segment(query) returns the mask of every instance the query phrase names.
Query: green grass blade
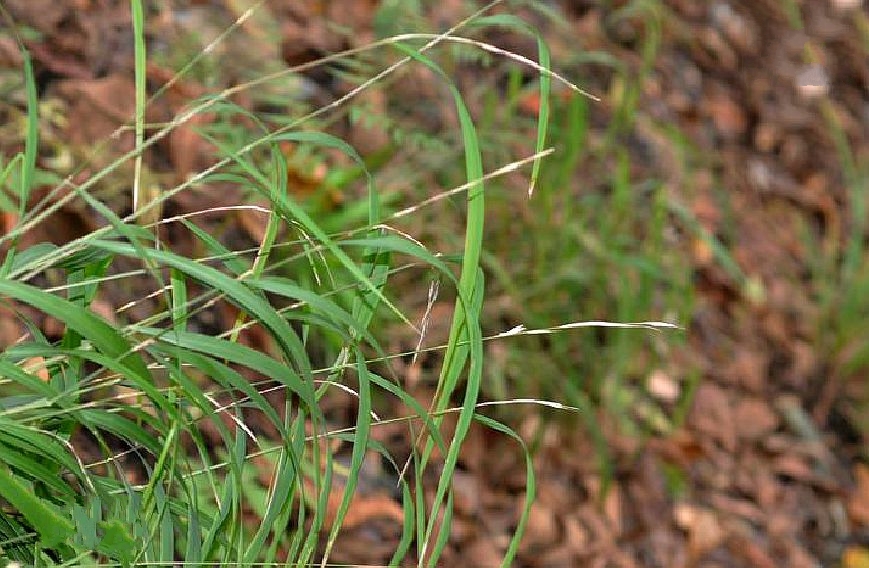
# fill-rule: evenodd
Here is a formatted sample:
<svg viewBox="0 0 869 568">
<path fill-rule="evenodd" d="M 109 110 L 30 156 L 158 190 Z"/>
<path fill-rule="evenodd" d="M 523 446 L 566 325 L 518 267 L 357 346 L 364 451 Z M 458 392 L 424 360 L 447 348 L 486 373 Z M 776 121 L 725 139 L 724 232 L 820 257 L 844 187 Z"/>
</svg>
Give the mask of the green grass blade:
<svg viewBox="0 0 869 568">
<path fill-rule="evenodd" d="M 0 495 L 21 513 L 40 535 L 41 545 L 47 548 L 53 547 L 65 541 L 74 534 L 74 526 L 69 518 L 54 506 L 37 497 L 26 484 L 17 478 L 4 466 L 0 464 Z"/>
<path fill-rule="evenodd" d="M 27 127 L 25 139 L 25 147 L 22 165 L 21 184 L 19 190 L 19 216 L 23 217 L 27 208 L 31 193 L 36 165 L 36 160 L 38 148 L 38 126 L 39 122 L 38 111 L 38 104 L 35 79 L 31 57 L 28 50 L 21 47 L 24 70 L 27 108 Z"/>
<path fill-rule="evenodd" d="M 249 544 L 245 552 L 243 561 L 245 565 L 253 564 L 260 559 L 265 542 L 269 534 L 273 534 L 273 539 L 278 540 L 286 527 L 291 507 L 291 498 L 294 487 L 299 482 L 298 473 L 300 469 L 293 464 L 298 464 L 298 457 L 293 455 L 291 446 L 289 453 L 285 447 L 281 453 L 275 471 L 273 485 L 270 489 L 267 507 L 265 512 L 262 516 L 256 533 Z"/>
<path fill-rule="evenodd" d="M 139 354 L 131 352 L 131 346 L 115 329 L 93 313 L 86 309 L 28 284 L 7 280 L 0 280 L 0 295 L 5 295 L 30 305 L 62 322 L 88 340 L 101 352 L 115 359 L 140 379 L 148 380 L 151 375 Z"/>
<path fill-rule="evenodd" d="M 451 91 L 459 118 L 464 146 L 466 177 L 469 182 L 476 182 L 468 191 L 468 204 L 464 252 L 458 294 L 447 350 L 444 357 L 443 370 L 438 386 L 439 392 L 435 407 L 438 412 L 446 407 L 469 357 L 470 361 L 463 403 L 452 442 L 445 460 L 426 530 L 423 547 L 424 551 L 434 530 L 438 515 L 447 493 L 461 446 L 472 421 L 482 375 L 482 335 L 477 317 L 483 297 L 482 272 L 478 269 L 482 247 L 484 216 L 485 212 L 482 159 L 474 123 L 459 91 L 445 76 L 436 64 L 418 52 L 397 43 L 397 48 L 443 77 Z M 432 551 L 429 562 L 433 566 L 438 563 L 440 548 Z M 429 441 L 422 459 L 425 465 L 431 446 Z M 445 522 L 440 528 L 441 533 L 450 529 Z M 449 519 L 451 512 L 445 509 L 444 520 Z M 459 346 L 463 340 L 468 340 L 468 345 Z"/>
<path fill-rule="evenodd" d="M 355 433 L 348 476 L 344 489 L 341 502 L 338 508 L 328 539 L 324 555 L 320 567 L 325 568 L 330 553 L 349 507 L 356 488 L 363 460 L 367 451 L 371 425 L 371 379 L 365 363 L 364 355 L 357 349 L 356 356 L 356 368 L 358 380 L 358 410 L 355 425 Z"/>
<path fill-rule="evenodd" d="M 137 151 L 134 164 L 133 195 L 133 213 L 137 214 L 144 205 L 147 197 L 141 183 L 141 174 L 143 153 L 145 106 L 147 101 L 146 86 L 146 65 L 147 59 L 144 28 L 144 12 L 141 0 L 131 0 L 132 25 L 133 30 L 135 82 L 135 146 Z"/>
<path fill-rule="evenodd" d="M 538 51 L 538 63 L 545 72 L 539 73 L 539 104 L 535 152 L 540 153 L 545 149 L 547 132 L 550 120 L 551 64 L 551 57 L 549 49 L 543 37 L 540 33 L 518 17 L 510 14 L 498 14 L 496 15 L 482 17 L 473 21 L 472 25 L 476 27 L 501 26 L 532 36 L 536 39 Z M 528 194 L 530 198 L 538 182 L 543 158 L 537 158 L 533 162 Z"/>
<path fill-rule="evenodd" d="M 235 253 L 228 249 L 214 237 L 193 223 L 186 219 L 182 219 L 181 223 L 203 243 L 211 256 L 218 258 L 229 271 L 238 276 L 246 272 L 249 268 L 247 264 Z"/>
<path fill-rule="evenodd" d="M 69 453 L 67 448 L 54 437 L 43 431 L 37 430 L 14 421 L 0 420 L 1 429 L 0 436 L 0 445 L 3 449 L 1 461 L 6 463 L 17 473 L 23 474 L 44 485 L 46 489 L 52 490 L 58 498 L 71 502 L 75 496 L 74 490 L 57 474 L 63 469 L 73 473 L 80 479 L 86 477 L 81 467 Z"/>
<path fill-rule="evenodd" d="M 177 346 L 200 353 L 217 357 L 249 368 L 285 385 L 299 397 L 312 412 L 318 411 L 311 383 L 302 380 L 300 376 L 284 364 L 254 349 L 219 338 L 189 332 L 165 334 L 165 330 L 142 328 L 138 330 L 147 335 L 162 336 L 159 341 L 170 346 Z M 204 360 L 186 353 L 184 359 L 201 366 Z M 210 361 L 215 369 L 223 368 L 215 361 Z"/>
<path fill-rule="evenodd" d="M 220 290 L 234 303 L 266 327 L 291 361 L 295 364 L 302 375 L 309 378 L 311 374 L 310 363 L 298 335 L 290 327 L 263 298 L 253 292 L 244 283 L 229 277 L 217 270 L 168 251 L 137 249 L 131 245 L 109 241 L 95 240 L 91 245 L 118 254 L 134 257 L 144 254 L 151 261 L 180 270 L 189 277 L 200 281 L 215 289 Z"/>
<path fill-rule="evenodd" d="M 536 482 L 532 457 L 524 442 L 515 431 L 503 424 L 484 415 L 476 414 L 474 419 L 495 431 L 506 434 L 518 442 L 522 448 L 526 464 L 526 493 L 521 515 L 502 562 L 501 566 L 505 568 L 512 565 L 527 524 L 531 508 L 534 502 L 536 494 Z"/>
</svg>

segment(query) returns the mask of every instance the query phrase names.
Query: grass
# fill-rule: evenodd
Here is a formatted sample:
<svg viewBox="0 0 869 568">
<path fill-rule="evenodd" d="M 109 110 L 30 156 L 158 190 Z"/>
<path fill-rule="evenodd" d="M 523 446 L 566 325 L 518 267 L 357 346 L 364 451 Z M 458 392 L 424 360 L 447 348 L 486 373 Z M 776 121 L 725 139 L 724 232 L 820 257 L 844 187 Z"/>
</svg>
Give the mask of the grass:
<svg viewBox="0 0 869 568">
<path fill-rule="evenodd" d="M 690 215 L 678 216 L 679 201 L 665 180 L 647 176 L 651 169 L 626 148 L 644 114 L 638 107 L 641 93 L 659 50 L 663 16 L 657 2 L 632 2 L 610 14 L 608 26 L 634 18 L 644 22 L 635 50 L 641 55 L 637 69 L 602 51 L 575 50 L 572 59 L 558 63 L 590 77 L 609 75 L 611 90 L 601 94 L 601 105 L 584 97 L 555 98 L 552 107 L 551 144 L 557 151 L 546 161 L 528 215 L 515 215 L 526 206 L 523 196 L 503 179 L 495 181 L 498 211 L 489 224 L 489 254 L 483 261 L 493 275 L 492 296 L 509 298 L 514 310 L 506 315 L 512 322 L 541 328 L 558 324 L 566 312 L 580 314 L 586 319 L 626 321 L 689 321 L 693 303 L 690 269 L 672 236 L 679 232 L 696 232 Z M 609 417 L 628 433 L 641 436 L 650 430 L 668 431 L 676 425 L 670 409 L 661 408 L 645 392 L 645 381 L 655 368 L 666 368 L 673 337 L 663 341 L 654 334 L 639 334 L 623 329 L 601 329 L 589 334 L 528 337 L 510 344 L 499 363 L 489 366 L 489 393 L 493 397 L 532 396 L 555 399 L 583 409 L 584 425 L 601 441 L 600 421 Z M 521 102 L 532 94 L 517 81 L 505 106 L 492 99 L 485 115 L 493 117 L 485 126 L 495 132 L 489 139 L 515 138 L 515 125 L 529 119 L 521 114 Z M 603 131 L 592 126 L 592 116 L 606 107 L 609 120 Z M 690 382 L 686 383 L 679 407 L 690 403 Z M 556 33 L 572 33 L 555 20 L 549 23 Z M 601 464 L 608 470 L 604 446 L 600 446 Z"/>
<path fill-rule="evenodd" d="M 831 361 L 823 371 L 826 376 L 815 409 L 815 420 L 824 423 L 829 419 L 834 406 L 840 401 L 846 419 L 864 439 L 869 433 L 869 423 L 865 418 L 869 397 L 865 375 L 869 367 L 869 327 L 866 323 L 866 315 L 869 311 L 869 254 L 866 244 L 867 191 L 869 187 L 869 171 L 864 158 L 865 151 L 853 145 L 846 131 L 841 114 L 842 98 L 833 88 L 818 99 L 817 106 L 826 127 L 829 143 L 835 150 L 841 177 L 847 213 L 840 219 L 838 215 L 826 216 L 821 232 L 812 221 L 804 220 L 802 241 L 808 251 L 811 292 L 818 308 L 813 342 L 819 352 L 829 356 Z M 859 34 L 863 51 L 869 53 L 867 20 L 864 14 L 856 14 L 854 22 Z M 791 1 L 785 5 L 791 27 L 802 31 L 804 24 L 798 6 Z M 817 64 L 820 48 L 815 41 L 806 41 L 803 57 L 805 65 Z M 869 453 L 864 449 L 862 453 L 864 460 Z"/>
<path fill-rule="evenodd" d="M 513 400 L 527 392 L 538 405 L 549 395 L 564 396 L 596 428 L 592 404 L 624 417 L 643 391 L 632 383 L 650 364 L 651 335 L 627 328 L 662 329 L 655 314 L 683 311 L 684 284 L 666 276 L 682 267 L 663 265 L 668 200 L 662 184 L 636 179 L 618 139 L 631 125 L 640 79 L 620 69 L 615 121 L 602 141 L 592 142 L 587 125 L 592 109 L 578 87 L 552 72 L 546 45 L 529 26 L 515 16 L 474 14 L 443 34 L 389 36 L 370 46 L 316 62 L 339 65 L 358 84 L 330 105 L 281 120 L 251 112 L 232 102 L 232 96 L 282 81 L 293 70 L 242 84 L 193 102 L 167 125 L 148 125 L 145 110 L 162 92 L 146 97 L 146 11 L 132 0 L 136 77 L 135 145 L 77 186 L 71 176 L 35 206 L 30 197 L 38 179 L 39 107 L 30 59 L 23 45 L 27 129 L 22 150 L 3 169 L 4 211 L 15 216 L 17 225 L 0 239 L 4 254 L 0 298 L 28 332 L 0 355 L 0 549 L 7 560 L 29 565 L 170 564 L 327 564 L 355 493 L 364 460 L 372 450 L 392 459 L 370 434 L 380 424 L 401 419 L 419 443 L 400 485 L 405 525 L 391 564 L 437 565 L 448 542 L 453 506 L 451 483 L 465 437 L 474 421 L 515 440 L 525 454 L 527 485 L 523 509 L 502 560 L 505 567 L 514 561 L 536 488 L 531 456 L 516 432 L 484 412 L 483 397 Z M 360 156 L 352 145 L 322 129 L 333 112 L 349 112 L 356 94 L 397 83 L 410 67 L 435 77 L 456 120 L 441 156 L 426 155 L 437 134 L 417 135 L 424 152 L 415 156 L 390 149 L 381 156 Z M 404 354 L 387 352 L 382 339 L 392 324 L 420 332 L 393 282 L 406 273 L 435 277 L 451 291 L 454 309 L 430 408 L 409 394 L 388 363 Z M 237 204 L 262 215 L 264 229 L 254 249 L 237 250 L 198 224 L 212 209 L 166 218 L 160 208 L 178 193 L 234 187 L 261 205 Z M 143 155 L 185 122 L 207 115 L 220 117 L 198 133 L 217 151 L 217 162 L 174 187 L 153 186 L 143 176 Z M 450 57 L 472 51 L 535 77 L 528 88 L 513 69 L 504 114 L 492 95 L 475 111 L 447 69 L 458 67 Z M 295 148 L 332 170 L 323 187 L 346 192 L 349 205 L 332 216 L 323 201 L 297 199 L 288 183 L 295 169 L 286 148 Z M 104 222 L 102 227 L 66 244 L 22 244 L 55 210 L 76 199 Z M 514 331 L 485 330 L 486 297 L 506 292 L 526 306 Z M 130 163 L 133 210 L 127 217 L 96 196 L 101 182 Z M 538 62 L 492 48 L 475 34 L 495 26 L 532 37 Z M 321 410 L 322 398 L 339 387 L 351 392 L 358 410 L 351 429 L 336 430 Z M 529 238 L 516 239 L 511 185 L 503 180 L 523 171 L 522 200 L 534 193 Z M 100 312 L 99 304 L 145 287 L 151 294 L 131 300 L 151 310 L 144 320 Z M 381 180 L 392 175 L 428 193 L 398 212 Z M 559 190 L 587 166 L 606 189 L 580 196 Z M 487 345 L 506 341 L 512 359 L 499 375 L 486 375 Z M 160 227 L 171 227 L 203 253 L 189 258 L 160 240 Z M 572 311 L 599 320 L 652 321 L 639 326 L 565 322 L 563 302 L 572 302 Z M 437 454 L 443 457 L 432 501 L 424 500 L 422 476 Z M 434 206 L 450 210 L 441 232 L 409 230 L 428 219 Z M 392 398 L 405 415 L 383 419 L 375 414 L 375 396 Z M 233 313 L 233 324 L 212 334 L 201 331 L 207 315 Z M 519 117 L 517 102 L 532 87 L 537 96 L 536 118 Z M 504 152 L 512 123 L 515 137 L 531 135 L 520 157 Z M 575 92 L 561 104 L 549 106 L 553 80 Z M 270 472 L 267 489 L 255 484 L 256 457 L 264 457 Z M 432 176 L 453 188 L 427 200 Z M 651 62 L 658 40 L 652 26 L 643 53 Z M 339 464 L 333 449 L 338 442 L 348 445 L 347 464 Z M 47 336 L 39 322 L 59 321 L 59 335 Z M 413 134 L 398 117 L 390 135 Z M 253 12 L 245 12 L 227 31 L 240 27 Z M 601 328 L 601 334 L 571 331 L 586 326 Z M 456 418 L 448 436 L 444 419 L 449 413 Z M 265 395 L 281 392 L 281 408 Z M 422 172 L 409 161 L 415 157 L 427 166 Z M 61 283 L 49 289 L 43 284 L 50 276 Z M 246 521 L 252 507 L 259 523 Z"/>
</svg>

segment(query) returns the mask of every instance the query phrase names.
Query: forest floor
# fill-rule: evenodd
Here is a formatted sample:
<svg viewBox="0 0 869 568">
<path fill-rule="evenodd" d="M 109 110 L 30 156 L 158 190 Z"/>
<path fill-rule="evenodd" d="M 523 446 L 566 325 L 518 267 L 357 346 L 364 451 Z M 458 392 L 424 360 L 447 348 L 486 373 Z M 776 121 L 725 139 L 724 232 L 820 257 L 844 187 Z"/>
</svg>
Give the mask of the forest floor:
<svg viewBox="0 0 869 568">
<path fill-rule="evenodd" d="M 869 472 L 862 419 L 869 396 L 865 359 L 869 310 L 865 223 L 860 213 L 869 159 L 869 18 L 864 7 L 848 8 L 845 2 L 760 0 L 753 2 L 664 0 L 660 45 L 639 96 L 637 128 L 625 144 L 634 159 L 631 176 L 661 179 L 686 205 L 706 237 L 686 246 L 695 298 L 683 345 L 673 350 L 673 366 L 692 369 L 699 377 L 687 414 L 679 427 L 660 435 L 630 435 L 602 414 L 600 421 L 611 456 L 612 481 L 605 492 L 598 451 L 585 429 L 527 417 L 515 425 L 520 433 L 534 439 L 538 494 L 516 564 L 523 566 L 869 567 Z M 68 159 L 77 160 L 132 116 L 134 106 L 128 3 L 105 0 L 7 0 L 5 8 L 39 34 L 29 41 L 39 80 L 44 116 L 63 115 L 43 141 L 71 149 Z M 481 428 L 471 430 L 455 480 L 455 518 L 444 566 L 497 566 L 522 504 L 526 469 L 516 444 Z M 298 2 L 297 8 L 266 8 L 284 43 L 265 48 L 255 26 L 243 27 L 227 49 L 238 68 L 253 64 L 264 48 L 290 66 L 373 40 L 377 2 Z M 606 51 L 635 70 L 643 65 L 637 46 L 644 24 L 636 20 L 609 27 L 607 3 L 567 0 L 549 3 L 566 25 L 546 35 L 556 70 L 580 39 L 585 49 Z M 374 483 L 355 501 L 332 555 L 333 562 L 366 565 L 387 562 L 401 532 L 401 509 L 391 492 Z M 176 171 L 180 179 L 203 165 L 183 131 L 149 163 L 154 171 Z M 164 119 L 213 86 L 191 79 L 176 85 L 152 111 Z M 82 211 L 63 210 L 44 237 L 63 242 L 95 227 Z M 425 15 L 438 30 L 467 16 L 467 2 L 444 0 Z M 208 30 L 209 10 L 233 13 L 235 2 L 194 2 L 176 12 Z M 673 124 L 691 152 L 691 168 L 670 141 L 643 124 Z M 173 36 L 160 34 L 178 23 L 156 21 L 149 33 L 153 48 L 171 52 Z M 0 72 L 21 70 L 16 47 L 4 37 L 0 43 Z M 381 428 L 374 435 L 401 456 L 409 443 L 397 429 Z M 611 77 L 602 73 L 579 85 L 592 92 L 609 93 Z M 349 133 L 361 153 L 377 146 L 377 135 Z M 239 214 L 236 231 L 256 241 L 256 221 Z M 204 207 L 181 194 L 168 206 L 176 212 Z M 590 105 L 593 127 L 612 113 L 605 102 Z M 148 72 L 152 83 L 164 83 L 173 73 L 155 64 Z M 0 321 L 4 346 L 22 330 Z M 18 135 L 0 126 L 0 148 Z M 662 372 L 657 387 L 666 391 L 672 380 Z M 331 80 L 326 74 L 311 77 L 322 86 Z"/>
</svg>

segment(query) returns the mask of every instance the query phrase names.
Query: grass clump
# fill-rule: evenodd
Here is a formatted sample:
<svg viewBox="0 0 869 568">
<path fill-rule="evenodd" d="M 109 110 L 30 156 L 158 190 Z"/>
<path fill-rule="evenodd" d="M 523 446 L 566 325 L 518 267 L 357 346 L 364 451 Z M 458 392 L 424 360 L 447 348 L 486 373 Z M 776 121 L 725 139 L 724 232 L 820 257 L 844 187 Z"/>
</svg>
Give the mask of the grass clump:
<svg viewBox="0 0 869 568">
<path fill-rule="evenodd" d="M 3 169 L 4 211 L 17 221 L 0 240 L 4 252 L 0 292 L 5 308 L 27 332 L 0 354 L 0 548 L 5 559 L 30 565 L 254 563 L 326 564 L 355 494 L 363 462 L 371 451 L 390 456 L 370 435 L 382 420 L 374 410 L 375 395 L 394 398 L 418 443 L 400 480 L 404 525 L 391 564 L 415 557 L 420 565 L 436 565 L 448 541 L 453 504 L 451 481 L 466 434 L 474 421 L 522 442 L 510 428 L 479 412 L 484 373 L 484 269 L 504 272 L 496 256 L 484 251 L 487 192 L 497 179 L 530 164 L 528 193 L 536 188 L 551 222 L 563 204 L 552 188 L 575 170 L 581 146 L 575 136 L 588 110 L 577 98 L 561 109 L 569 127 L 553 133 L 569 150 L 551 175 L 541 164 L 548 151 L 551 80 L 582 92 L 550 70 L 547 47 L 530 27 L 514 16 L 475 14 L 442 34 L 393 36 L 317 63 L 342 63 L 352 79 L 361 70 L 375 70 L 330 104 L 293 117 L 269 118 L 234 102 L 232 97 L 298 72 L 291 68 L 194 101 L 165 124 L 147 124 L 145 111 L 162 93 L 146 93 L 146 13 L 141 2 L 132 1 L 136 81 L 133 147 L 79 183 L 71 175 L 35 205 L 31 196 L 38 179 L 39 120 L 35 84 L 27 50 L 23 48 L 27 119 L 24 147 Z M 330 114 L 379 84 L 395 80 L 408 67 L 437 77 L 456 122 L 452 141 L 463 167 L 431 174 L 456 179 L 456 188 L 396 213 L 386 207 L 377 169 L 399 150 L 391 143 L 382 154 L 363 158 L 350 143 L 320 129 Z M 506 59 L 534 73 L 539 102 L 530 157 L 506 159 L 488 172 L 484 165 L 492 155 L 464 96 L 435 53 L 446 42 Z M 414 271 L 432 276 L 451 287 L 454 304 L 431 407 L 422 407 L 392 372 L 381 335 L 383 322 L 395 321 L 421 333 L 391 285 L 397 273 Z M 175 186 L 152 183 L 145 175 L 145 155 L 175 130 L 194 120 L 208 118 L 197 133 L 216 153 L 216 160 Z M 323 202 L 298 200 L 290 184 L 295 168 L 288 147 L 332 169 L 321 185 L 359 196 L 340 213 L 324 220 Z M 501 281 L 534 294 L 546 294 L 577 276 L 569 271 L 548 277 L 544 265 L 588 245 L 590 217 L 560 242 L 534 243 L 529 284 Z M 463 236 L 452 236 L 450 253 L 433 252 L 394 221 L 420 217 L 431 202 L 453 199 Z M 101 224 L 77 239 L 57 244 L 28 241 L 58 210 L 75 201 Z M 263 220 L 256 245 L 242 249 L 216 238 L 202 221 L 218 213 L 251 210 Z M 614 216 L 592 230 L 618 241 L 618 223 L 631 220 L 636 204 L 624 154 L 613 181 Z M 536 63 L 463 34 L 496 26 L 532 36 L 538 49 Z M 169 216 L 163 212 L 179 194 L 231 190 L 242 193 L 248 201 Z M 338 431 L 320 408 L 324 396 L 338 387 L 353 394 L 357 411 L 352 428 Z M 130 164 L 131 214 L 99 198 L 97 190 L 104 178 Z M 527 450 L 527 493 L 518 526 L 504 553 L 504 566 L 514 559 L 534 494 L 534 474 Z M 656 275 L 623 248 L 617 266 L 639 266 L 624 282 L 651 290 Z M 533 307 L 533 328 L 496 336 L 556 334 L 551 306 Z M 424 501 L 422 474 L 436 453 L 443 457 L 432 502 Z M 625 319 L 655 311 L 650 291 L 611 314 Z M 264 457 L 269 469 L 267 488 L 256 487 L 255 460 Z M 659 216 L 661 193 L 653 186 L 644 191 Z M 338 465 L 333 447 L 348 446 L 347 463 Z M 581 287 L 598 285 L 590 271 L 581 271 Z M 192 243 L 193 256 L 175 249 L 176 239 Z M 443 418 L 452 412 L 457 418 L 447 437 Z M 614 359 L 632 349 L 626 334 Z M 244 12 L 227 31 L 240 27 L 253 12 Z M 653 242 L 644 253 L 659 254 L 662 244 Z M 220 327 L 220 314 L 230 314 L 230 326 Z M 246 520 L 251 507 L 259 519 L 255 525 Z M 105 309 L 121 297 L 128 303 Z"/>
</svg>

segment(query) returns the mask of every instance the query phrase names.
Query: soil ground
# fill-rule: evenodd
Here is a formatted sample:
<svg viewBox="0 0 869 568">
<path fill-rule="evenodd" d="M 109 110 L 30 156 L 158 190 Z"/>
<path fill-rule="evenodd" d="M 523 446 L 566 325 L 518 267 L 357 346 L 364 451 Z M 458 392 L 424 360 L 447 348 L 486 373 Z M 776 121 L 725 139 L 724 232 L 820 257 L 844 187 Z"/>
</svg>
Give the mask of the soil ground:
<svg viewBox="0 0 869 568">
<path fill-rule="evenodd" d="M 869 473 L 859 421 L 861 389 L 869 376 L 844 369 L 849 349 L 858 349 L 865 338 L 831 337 L 822 329 L 836 320 L 822 294 L 839 294 L 836 284 L 812 278 L 816 255 L 841 250 L 854 224 L 850 180 L 829 121 L 839 123 L 857 164 L 869 158 L 869 106 L 865 8 L 824 0 L 793 1 L 798 23 L 779 0 L 745 2 L 666 0 L 662 44 L 639 104 L 645 120 L 675 123 L 701 160 L 687 179 L 672 144 L 639 125 L 636 143 L 650 156 L 640 168 L 672 185 L 707 232 L 724 244 L 747 280 L 739 283 L 716 260 L 715 254 L 699 240 L 690 252 L 698 300 L 677 362 L 697 369 L 701 376 L 685 425 L 670 435 L 639 440 L 604 426 L 614 459 L 614 479 L 604 497 L 596 453 L 585 432 L 527 418 L 517 429 L 538 441 L 535 462 L 538 492 L 517 566 L 799 567 L 869 565 Z M 105 0 L 7 0 L 6 9 L 41 35 L 30 42 L 42 95 L 62 106 L 68 122 L 55 125 L 49 138 L 75 149 L 106 137 L 133 113 L 128 3 Z M 521 506 L 524 483 L 523 458 L 512 443 L 481 429 L 472 431 L 456 480 L 455 529 L 443 560 L 445 566 L 497 566 Z M 376 2 L 361 1 L 340 9 L 328 2 L 298 2 L 270 11 L 285 40 L 276 56 L 291 64 L 372 40 Z M 400 508 L 387 491 L 372 490 L 356 502 L 331 559 L 356 565 L 384 563 L 389 558 L 400 533 Z M 550 3 L 588 49 L 605 49 L 634 67 L 641 65 L 634 46 L 643 21 L 607 28 L 608 2 L 566 0 Z M 63 242 L 93 228 L 78 211 L 63 211 L 50 236 Z M 199 167 L 180 134 L 165 153 L 180 177 Z M 206 86 L 190 80 L 169 93 L 164 114 L 206 91 Z M 428 15 L 438 26 L 464 16 L 464 2 L 444 1 Z M 4 72 L 21 68 L 14 44 L 0 42 L 0 65 Z M 250 37 L 233 45 L 239 66 L 265 46 Z M 554 60 L 571 48 L 573 38 L 560 32 L 550 36 Z M 329 30 L 329 21 L 357 30 L 350 45 Z M 186 13 L 207 19 L 206 2 L 191 2 Z M 377 434 L 400 453 L 403 442 L 384 429 Z M 801 235 L 809 229 L 822 250 L 810 251 Z M 606 93 L 605 76 L 583 87 Z M 242 233 L 255 231 L 255 223 L 239 219 Z M 160 47 L 160 22 L 150 41 Z M 154 67 L 151 80 L 159 81 L 164 70 Z"/>
</svg>

